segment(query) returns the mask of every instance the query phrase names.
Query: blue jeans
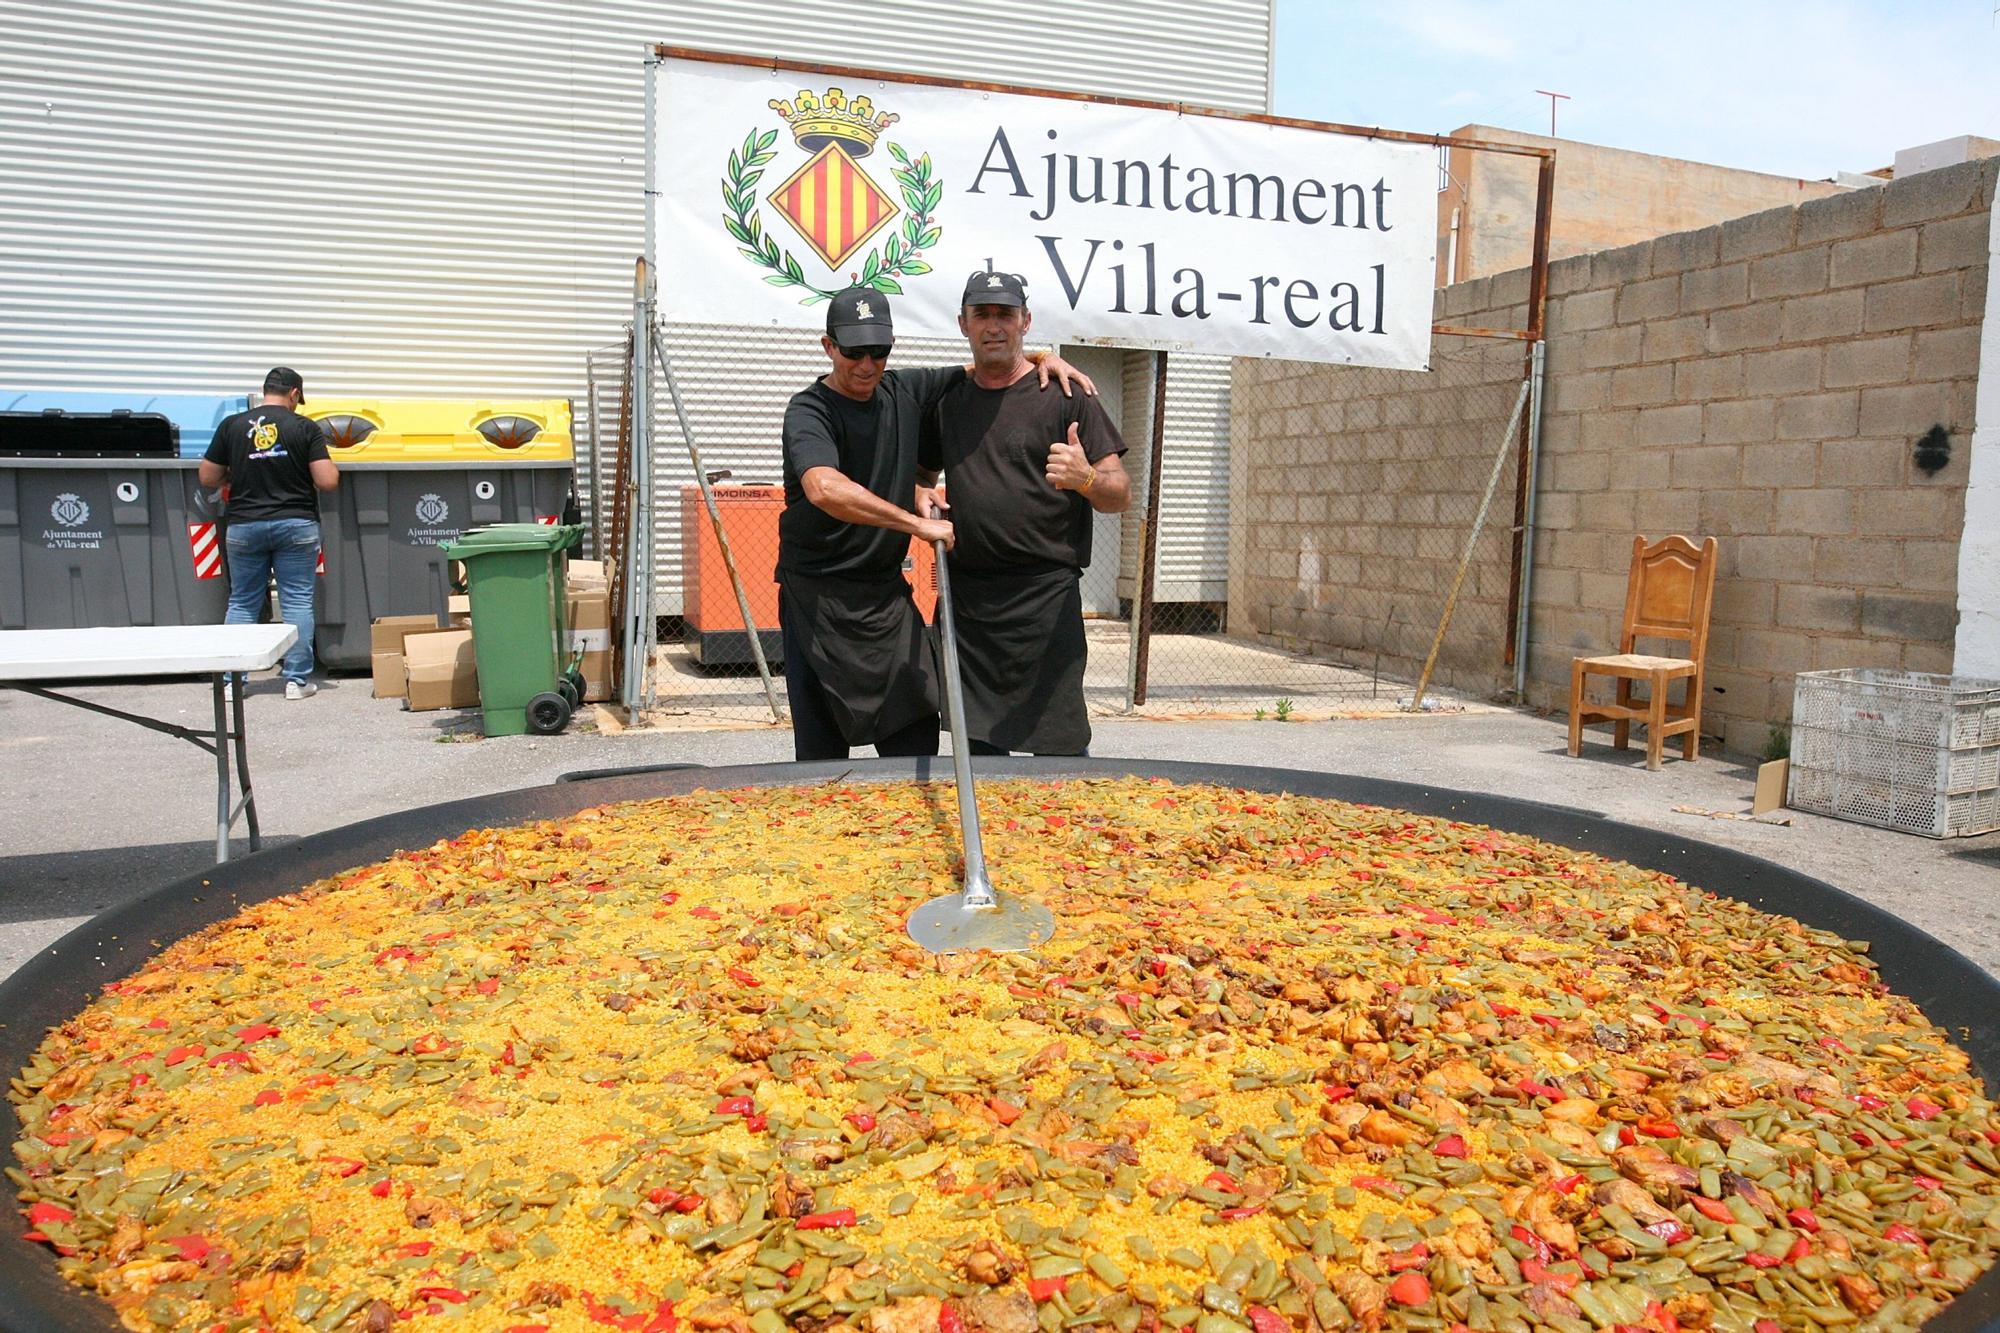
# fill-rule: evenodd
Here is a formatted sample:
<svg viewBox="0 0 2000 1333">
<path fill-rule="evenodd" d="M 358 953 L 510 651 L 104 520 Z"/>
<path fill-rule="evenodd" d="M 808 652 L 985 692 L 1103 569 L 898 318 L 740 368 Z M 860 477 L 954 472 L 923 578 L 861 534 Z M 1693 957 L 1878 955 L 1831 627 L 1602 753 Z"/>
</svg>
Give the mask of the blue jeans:
<svg viewBox="0 0 2000 1333">
<path fill-rule="evenodd" d="M 271 577 L 275 574 L 281 616 L 298 630 L 298 639 L 283 658 L 282 670 L 287 681 L 307 681 L 314 667 L 314 605 L 317 561 L 321 542 L 318 521 L 302 517 L 228 522 L 226 546 L 231 587 L 225 624 L 257 623 Z"/>
</svg>

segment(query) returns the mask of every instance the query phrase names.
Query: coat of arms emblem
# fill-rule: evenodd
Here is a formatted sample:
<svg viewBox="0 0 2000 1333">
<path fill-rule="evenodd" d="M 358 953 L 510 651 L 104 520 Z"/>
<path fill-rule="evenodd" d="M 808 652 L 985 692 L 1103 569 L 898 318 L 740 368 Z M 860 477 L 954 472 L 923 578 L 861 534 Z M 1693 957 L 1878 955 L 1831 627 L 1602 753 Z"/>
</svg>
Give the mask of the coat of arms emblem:
<svg viewBox="0 0 2000 1333">
<path fill-rule="evenodd" d="M 932 271 L 922 256 L 943 234 L 934 216 L 944 190 L 927 153 L 913 157 L 897 142 L 886 143 L 897 197 L 884 190 L 860 164 L 899 116 L 878 111 L 866 95 L 849 99 L 837 85 L 818 94 L 802 89 L 795 98 L 769 101 L 807 158 L 762 199 L 788 225 L 827 276 L 809 272 L 790 248 L 781 246 L 765 227 L 757 190 L 777 154 L 778 129 L 752 129 L 739 147 L 731 152 L 723 180 L 724 224 L 744 256 L 766 270 L 765 283 L 802 289 L 801 305 L 820 304 L 848 285 L 867 285 L 886 293 L 902 293 L 902 280 Z M 878 236 L 885 236 L 851 269 L 849 263 Z"/>
</svg>

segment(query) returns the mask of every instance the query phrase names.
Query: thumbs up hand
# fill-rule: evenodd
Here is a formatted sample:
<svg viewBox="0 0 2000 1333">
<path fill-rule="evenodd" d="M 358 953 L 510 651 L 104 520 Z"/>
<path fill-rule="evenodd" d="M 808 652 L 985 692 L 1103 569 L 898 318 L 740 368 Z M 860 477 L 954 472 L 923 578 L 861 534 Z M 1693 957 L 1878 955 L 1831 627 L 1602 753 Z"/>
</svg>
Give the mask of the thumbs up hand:
<svg viewBox="0 0 2000 1333">
<path fill-rule="evenodd" d="M 1073 423 L 1068 428 L 1066 440 L 1054 442 L 1050 445 L 1045 474 L 1049 484 L 1058 489 L 1080 491 L 1088 490 L 1095 480 L 1095 470 L 1084 450 L 1077 425 Z"/>
</svg>

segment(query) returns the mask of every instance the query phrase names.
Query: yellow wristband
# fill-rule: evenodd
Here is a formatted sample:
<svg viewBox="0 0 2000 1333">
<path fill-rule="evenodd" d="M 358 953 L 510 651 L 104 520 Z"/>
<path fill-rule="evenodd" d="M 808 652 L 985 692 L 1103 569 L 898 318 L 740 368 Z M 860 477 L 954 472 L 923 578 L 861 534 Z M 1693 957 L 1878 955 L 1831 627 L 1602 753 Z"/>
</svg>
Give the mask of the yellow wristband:
<svg viewBox="0 0 2000 1333">
<path fill-rule="evenodd" d="M 1089 473 L 1085 483 L 1078 489 L 1078 493 L 1087 495 L 1094 486 L 1096 474 L 1093 467 Z"/>
</svg>

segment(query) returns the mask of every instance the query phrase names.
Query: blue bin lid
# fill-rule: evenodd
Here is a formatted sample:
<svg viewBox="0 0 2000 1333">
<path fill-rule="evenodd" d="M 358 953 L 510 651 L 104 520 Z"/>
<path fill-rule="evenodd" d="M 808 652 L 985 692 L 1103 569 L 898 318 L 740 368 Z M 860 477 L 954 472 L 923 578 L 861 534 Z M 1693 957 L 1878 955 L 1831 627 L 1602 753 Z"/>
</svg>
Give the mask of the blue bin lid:
<svg viewBox="0 0 2000 1333">
<path fill-rule="evenodd" d="M 205 455 L 219 422 L 248 406 L 248 395 L 157 394 L 147 391 L 17 391 L 0 388 L 0 411 L 39 412 L 55 409 L 77 414 L 122 411 L 163 414 L 179 428 L 181 459 L 197 459 Z"/>
</svg>

